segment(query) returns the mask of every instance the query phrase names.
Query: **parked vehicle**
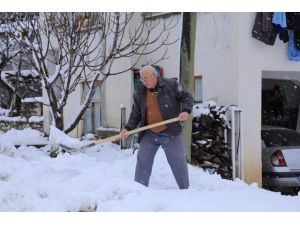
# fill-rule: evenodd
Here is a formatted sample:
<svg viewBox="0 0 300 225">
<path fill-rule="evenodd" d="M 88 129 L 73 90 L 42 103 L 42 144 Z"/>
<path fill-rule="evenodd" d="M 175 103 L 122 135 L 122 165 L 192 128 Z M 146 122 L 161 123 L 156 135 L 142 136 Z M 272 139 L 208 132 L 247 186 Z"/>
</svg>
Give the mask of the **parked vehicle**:
<svg viewBox="0 0 300 225">
<path fill-rule="evenodd" d="M 285 194 L 290 194 L 294 195 L 297 194 L 300 188 L 300 133 L 294 130 L 280 127 L 270 126 L 262 126 L 261 134 L 262 142 L 262 183 L 264 188 L 274 191 L 279 191 Z"/>
</svg>

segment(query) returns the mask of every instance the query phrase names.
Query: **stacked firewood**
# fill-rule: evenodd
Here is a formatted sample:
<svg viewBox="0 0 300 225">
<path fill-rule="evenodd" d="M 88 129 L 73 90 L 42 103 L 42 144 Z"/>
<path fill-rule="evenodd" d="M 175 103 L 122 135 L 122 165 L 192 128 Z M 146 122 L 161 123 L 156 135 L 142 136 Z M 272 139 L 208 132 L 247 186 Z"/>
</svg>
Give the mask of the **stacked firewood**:
<svg viewBox="0 0 300 225">
<path fill-rule="evenodd" d="M 225 136 L 226 128 L 229 128 L 228 122 L 225 115 L 227 108 L 223 107 L 218 107 L 214 104 L 200 104 L 194 106 L 194 110 L 205 111 L 207 113 L 198 113 L 198 115 L 194 114 L 192 132 L 192 148 L 191 152 L 192 160 L 192 164 L 205 168 L 209 168 L 214 170 L 218 174 L 220 174 L 222 178 L 228 179 L 232 179 L 232 168 L 231 151 L 228 145 L 225 141 Z M 204 110 L 200 108 L 204 106 Z"/>
</svg>

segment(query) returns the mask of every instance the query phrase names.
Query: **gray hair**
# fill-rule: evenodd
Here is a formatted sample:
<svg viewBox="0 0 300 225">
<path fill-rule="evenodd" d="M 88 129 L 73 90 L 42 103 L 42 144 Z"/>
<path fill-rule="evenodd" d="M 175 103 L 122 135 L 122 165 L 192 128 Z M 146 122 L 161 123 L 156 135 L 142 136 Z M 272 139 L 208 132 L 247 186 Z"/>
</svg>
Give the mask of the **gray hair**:
<svg viewBox="0 0 300 225">
<path fill-rule="evenodd" d="M 149 70 L 155 74 L 157 76 L 158 75 L 156 70 L 153 66 L 149 65 L 147 65 L 143 67 L 139 70 L 141 71 L 142 70 Z"/>
</svg>

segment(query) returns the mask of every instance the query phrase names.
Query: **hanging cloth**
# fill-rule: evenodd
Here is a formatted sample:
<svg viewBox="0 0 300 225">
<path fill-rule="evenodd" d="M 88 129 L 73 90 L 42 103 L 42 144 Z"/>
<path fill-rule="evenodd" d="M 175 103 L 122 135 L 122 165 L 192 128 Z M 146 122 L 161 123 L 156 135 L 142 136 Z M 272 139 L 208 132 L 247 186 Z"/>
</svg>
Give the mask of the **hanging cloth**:
<svg viewBox="0 0 300 225">
<path fill-rule="evenodd" d="M 273 15 L 272 22 L 273 24 L 277 24 L 281 26 L 282 28 L 286 28 L 287 26 L 286 18 L 286 14 L 283 12 L 274 12 Z"/>
<path fill-rule="evenodd" d="M 289 41 L 289 37 L 287 29 L 286 14 L 283 12 L 274 12 L 273 15 L 272 22 L 274 25 L 274 31 L 279 34 L 279 38 L 285 43 Z"/>
<path fill-rule="evenodd" d="M 295 49 L 294 36 L 294 32 L 292 31 L 289 32 L 290 39 L 288 45 L 288 59 L 291 61 L 300 61 L 300 49 L 299 51 L 296 47 Z"/>
<path fill-rule="evenodd" d="M 273 13 L 271 12 L 257 12 L 256 15 L 255 21 L 252 32 L 252 37 L 265 43 L 266 44 L 270 45 L 274 45 L 277 34 L 276 30 L 275 32 L 274 30 L 274 26 L 272 22 L 272 17 Z"/>
</svg>

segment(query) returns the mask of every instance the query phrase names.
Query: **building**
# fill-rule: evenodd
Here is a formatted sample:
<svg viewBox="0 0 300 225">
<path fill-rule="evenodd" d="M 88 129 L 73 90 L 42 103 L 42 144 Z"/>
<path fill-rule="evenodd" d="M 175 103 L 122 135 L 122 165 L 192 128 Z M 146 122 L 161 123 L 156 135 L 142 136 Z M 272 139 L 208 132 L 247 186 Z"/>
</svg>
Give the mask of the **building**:
<svg viewBox="0 0 300 225">
<path fill-rule="evenodd" d="M 256 13 L 197 13 L 197 23 L 194 76 L 195 80 L 195 100 L 202 101 L 213 100 L 220 105 L 237 105 L 243 112 L 243 128 L 242 132 L 243 140 L 242 146 L 244 159 L 243 167 L 245 175 L 245 182 L 250 183 L 255 182 L 261 185 L 261 140 L 260 135 L 262 116 L 262 105 L 263 79 L 269 79 L 300 80 L 300 63 L 289 61 L 287 55 L 287 44 L 277 39 L 274 45 L 267 45 L 251 37 Z M 116 76 L 109 77 L 97 92 L 92 105 L 79 125 L 70 134 L 74 136 L 79 136 L 97 127 L 120 128 L 120 105 L 126 105 L 128 118 L 132 103 L 132 96 L 135 86 L 135 71 L 128 71 Z M 149 21 L 161 19 L 160 23 L 169 22 L 175 18 L 177 22 L 170 35 L 170 40 L 179 40 L 168 47 L 167 59 L 155 64 L 163 69 L 164 78 L 179 78 L 180 47 L 180 40 L 182 29 L 182 15 L 177 13 L 155 13 L 153 14 L 138 14 L 135 19 L 138 23 L 145 15 Z M 84 93 L 84 83 L 74 93 L 65 110 L 65 122 L 67 123 L 80 104 L 80 100 Z M 153 64 L 163 53 L 164 48 L 151 54 L 143 57 L 136 67 L 137 69 L 146 64 Z M 126 58 L 117 66 L 131 65 L 137 55 L 130 58 Z M 132 25 L 137 24 L 133 20 Z"/>
</svg>

